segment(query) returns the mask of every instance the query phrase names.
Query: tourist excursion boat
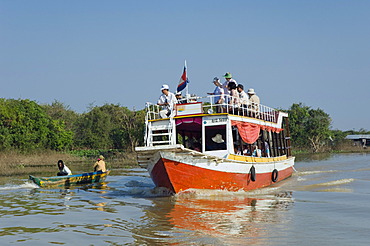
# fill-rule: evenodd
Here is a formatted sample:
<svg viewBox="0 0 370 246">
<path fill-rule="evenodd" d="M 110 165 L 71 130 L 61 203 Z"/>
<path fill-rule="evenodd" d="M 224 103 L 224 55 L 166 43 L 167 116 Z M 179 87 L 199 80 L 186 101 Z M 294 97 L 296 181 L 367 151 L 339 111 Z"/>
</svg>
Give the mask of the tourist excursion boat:
<svg viewBox="0 0 370 246">
<path fill-rule="evenodd" d="M 150 103 L 146 103 L 146 117 L 145 146 L 136 148 L 139 166 L 147 169 L 156 187 L 165 187 L 175 193 L 181 192 L 190 189 L 219 189 L 231 191 L 250 190 L 268 186 L 292 176 L 294 168 L 294 158 L 291 154 L 288 120 L 288 114 L 260 104 L 256 105 L 240 105 L 236 106 L 229 103 L 231 98 L 227 98 L 223 104 L 214 104 L 214 95 L 205 97 L 187 97 L 185 103 L 176 105 L 174 111 L 166 118 L 161 118 L 161 107 Z"/>
<path fill-rule="evenodd" d="M 67 187 L 75 185 L 79 185 L 96 183 L 103 182 L 107 176 L 110 172 L 110 169 L 105 172 L 100 171 L 87 173 L 63 176 L 43 177 L 34 177 L 36 176 L 29 175 L 29 180 L 33 181 L 36 184 L 41 187 Z"/>
</svg>

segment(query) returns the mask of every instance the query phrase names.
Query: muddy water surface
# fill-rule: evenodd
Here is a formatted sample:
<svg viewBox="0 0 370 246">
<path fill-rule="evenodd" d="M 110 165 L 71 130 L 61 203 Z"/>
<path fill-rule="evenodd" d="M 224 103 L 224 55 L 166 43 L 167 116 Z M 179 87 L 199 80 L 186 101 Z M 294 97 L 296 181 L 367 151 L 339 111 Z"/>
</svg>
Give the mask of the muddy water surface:
<svg viewBox="0 0 370 246">
<path fill-rule="evenodd" d="M 42 189 L 28 182 L 26 177 L 0 177 L 0 245 L 249 245 L 368 245 L 370 240 L 370 154 L 336 154 L 317 159 L 310 157 L 298 159 L 296 165 L 297 172 L 289 179 L 271 187 L 250 192 L 237 192 L 192 190 L 173 196 L 163 189 L 155 188 L 146 171 L 142 169 L 114 169 L 103 184 L 69 189 Z"/>
</svg>

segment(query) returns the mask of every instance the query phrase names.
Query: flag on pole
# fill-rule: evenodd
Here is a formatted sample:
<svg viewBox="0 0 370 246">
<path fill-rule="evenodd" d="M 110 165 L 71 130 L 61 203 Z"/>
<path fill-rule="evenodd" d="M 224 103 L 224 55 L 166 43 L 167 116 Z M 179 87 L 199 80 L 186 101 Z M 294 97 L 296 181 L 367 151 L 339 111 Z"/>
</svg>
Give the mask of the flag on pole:
<svg viewBox="0 0 370 246">
<path fill-rule="evenodd" d="M 177 92 L 179 92 L 186 88 L 186 87 L 189 82 L 187 76 L 187 74 L 186 61 L 185 62 L 183 73 L 180 79 L 179 83 L 177 87 Z"/>
</svg>

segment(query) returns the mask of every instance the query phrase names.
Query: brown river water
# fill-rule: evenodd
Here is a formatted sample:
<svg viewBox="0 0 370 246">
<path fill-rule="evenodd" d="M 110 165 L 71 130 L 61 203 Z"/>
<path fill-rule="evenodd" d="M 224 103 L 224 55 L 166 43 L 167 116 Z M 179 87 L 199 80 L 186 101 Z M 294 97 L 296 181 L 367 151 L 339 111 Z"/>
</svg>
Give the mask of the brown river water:
<svg viewBox="0 0 370 246">
<path fill-rule="evenodd" d="M 104 184 L 66 189 L 42 189 L 28 182 L 27 177 L 0 177 L 0 245 L 370 245 L 370 154 L 333 154 L 319 158 L 309 157 L 296 159 L 296 171 L 292 177 L 271 187 L 248 192 L 239 192 L 191 190 L 181 194 L 171 195 L 163 189 L 155 188 L 145 169 L 113 169 Z"/>
</svg>

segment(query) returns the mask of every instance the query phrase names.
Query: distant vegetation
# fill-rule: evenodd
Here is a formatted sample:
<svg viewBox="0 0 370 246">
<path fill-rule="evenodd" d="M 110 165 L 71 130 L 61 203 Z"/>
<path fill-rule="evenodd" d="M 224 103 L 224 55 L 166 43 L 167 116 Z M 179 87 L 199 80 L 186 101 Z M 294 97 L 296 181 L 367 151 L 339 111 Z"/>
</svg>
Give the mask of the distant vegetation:
<svg viewBox="0 0 370 246">
<path fill-rule="evenodd" d="M 127 152 L 133 152 L 135 147 L 143 144 L 145 114 L 145 110 L 133 111 L 120 105 L 108 104 L 92 107 L 86 113 L 78 114 L 62 103 L 55 100 L 52 104 L 42 105 L 30 100 L 14 99 L 6 99 L 0 98 L 0 151 L 13 151 L 28 152 L 39 149 L 79 153 L 83 155 L 91 150 L 123 150 Z M 313 109 L 300 103 L 292 105 L 288 110 L 290 128 L 292 143 L 294 149 L 316 152 L 338 150 L 345 144 L 344 137 L 349 134 L 370 134 L 370 132 L 363 129 L 356 131 L 349 131 L 331 130 L 331 117 L 321 109 Z"/>
<path fill-rule="evenodd" d="M 81 150 L 92 149 L 117 149 L 133 151 L 135 146 L 143 143 L 145 114 L 144 110 L 136 111 L 132 111 L 127 108 L 118 105 L 108 104 L 101 106 L 92 107 L 89 112 L 81 114 L 74 112 L 67 106 L 60 102 L 56 101 L 49 105 L 40 105 L 33 101 L 27 100 L 4 99 L 0 98 L 0 151 L 13 150 L 24 152 L 43 149 L 59 151 Z"/>
<path fill-rule="evenodd" d="M 287 111 L 289 114 L 289 124 L 293 148 L 293 149 L 314 152 L 337 151 L 345 150 L 348 151 L 353 151 L 359 148 L 353 148 L 353 144 L 352 140 L 345 140 L 345 137 L 350 134 L 370 134 L 370 132 L 364 129 L 360 129 L 359 131 L 351 131 L 331 130 L 331 117 L 321 109 L 314 109 L 301 103 L 293 104 Z"/>
</svg>

